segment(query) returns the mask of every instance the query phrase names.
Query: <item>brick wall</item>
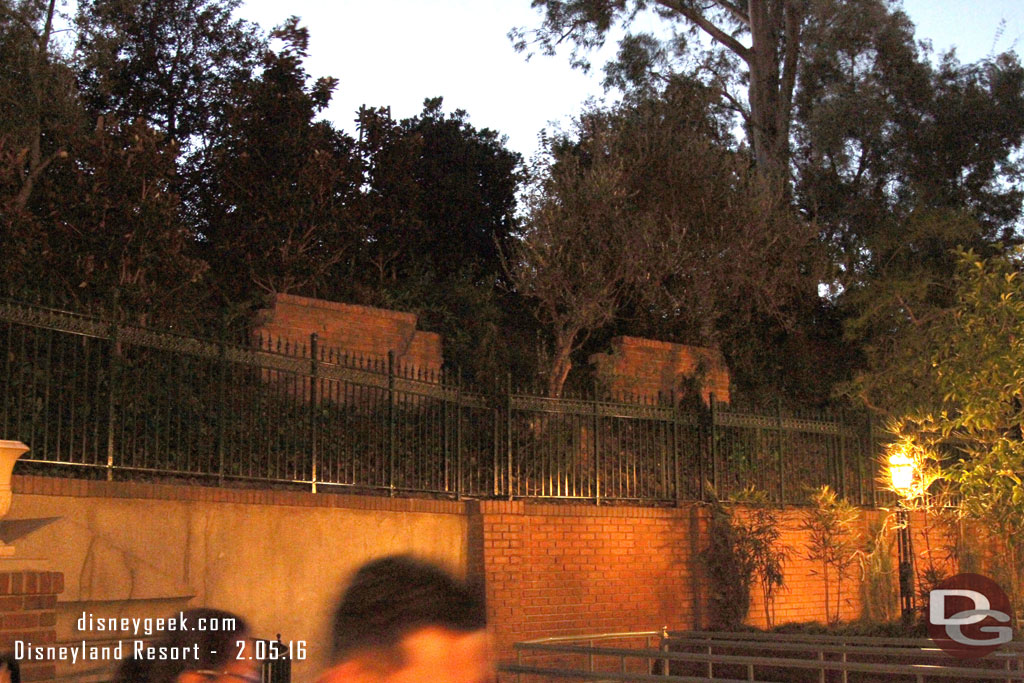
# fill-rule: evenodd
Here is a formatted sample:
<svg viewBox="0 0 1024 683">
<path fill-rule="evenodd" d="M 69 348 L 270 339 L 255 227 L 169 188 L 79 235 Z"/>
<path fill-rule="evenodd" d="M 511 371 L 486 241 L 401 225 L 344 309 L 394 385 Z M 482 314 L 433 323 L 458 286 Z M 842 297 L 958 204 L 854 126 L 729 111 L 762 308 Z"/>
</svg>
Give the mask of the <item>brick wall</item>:
<svg viewBox="0 0 1024 683">
<path fill-rule="evenodd" d="M 373 359 L 385 358 L 389 352 L 394 352 L 397 364 L 408 370 L 435 373 L 439 371 L 443 362 L 440 334 L 416 330 L 417 318 L 415 314 L 283 294 L 277 294 L 272 308 L 264 311 L 264 323 L 253 332 L 259 335 L 308 345 L 311 333 L 317 333 L 321 347 L 333 348 L 354 356 Z"/>
<path fill-rule="evenodd" d="M 611 339 L 612 352 L 607 354 L 594 354 L 589 358 L 599 376 L 614 393 L 632 394 L 647 400 L 656 400 L 659 396 L 682 395 L 690 379 L 703 372 L 703 381 L 700 390 L 706 404 L 713 393 L 718 402 L 729 402 L 729 372 L 721 353 L 716 349 L 676 344 L 635 337 L 622 336 Z"/>
<path fill-rule="evenodd" d="M 659 631 L 664 625 L 674 630 L 708 626 L 707 588 L 698 553 L 707 546 L 707 510 L 698 505 L 672 509 L 529 504 L 518 502 L 473 502 L 469 508 L 469 572 L 485 581 L 489 614 L 500 658 L 512 658 L 512 643 L 543 637 L 633 631 Z M 800 529 L 801 510 L 788 508 L 781 515 L 782 543 L 788 555 L 784 568 L 785 585 L 775 600 L 776 623 L 826 621 L 824 590 L 819 564 L 807 559 L 807 533 Z M 860 568 L 854 565 L 841 590 L 840 615 L 845 622 L 861 615 Z M 915 515 L 912 521 L 915 551 L 920 565 L 926 549 L 923 515 Z M 748 623 L 763 627 L 765 620 L 759 589 L 754 586 Z M 883 513 L 865 510 L 858 528 L 863 537 L 872 519 Z M 933 532 L 931 543 L 936 552 L 942 541 Z M 837 597 L 833 579 L 832 606 Z"/>
<path fill-rule="evenodd" d="M 64 589 L 62 573 L 45 571 L 0 571 L 0 649 L 12 653 L 15 649 L 15 641 L 22 641 L 27 647 L 30 642 L 33 647 L 53 645 L 56 639 L 56 613 L 57 597 Z M 21 661 L 21 681 L 38 681 L 53 680 L 56 670 L 55 663 L 46 661 Z"/>
<path fill-rule="evenodd" d="M 533 505 L 517 502 L 479 502 L 471 506 L 470 571 L 481 573 L 487 588 L 489 614 L 501 658 L 510 656 L 512 642 L 550 636 L 617 631 L 656 630 L 666 625 L 676 628 L 695 626 L 702 620 L 700 580 L 694 559 L 705 522 L 697 507 L 674 509 Z"/>
</svg>

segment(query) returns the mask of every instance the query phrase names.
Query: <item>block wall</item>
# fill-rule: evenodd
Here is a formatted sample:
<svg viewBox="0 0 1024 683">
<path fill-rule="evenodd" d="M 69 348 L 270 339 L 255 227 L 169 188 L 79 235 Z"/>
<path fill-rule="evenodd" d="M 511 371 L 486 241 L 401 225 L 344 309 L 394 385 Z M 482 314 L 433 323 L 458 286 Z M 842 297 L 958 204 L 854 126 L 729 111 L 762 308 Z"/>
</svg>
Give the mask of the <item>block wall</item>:
<svg viewBox="0 0 1024 683">
<path fill-rule="evenodd" d="M 631 394 L 647 400 L 657 400 L 659 396 L 681 395 L 691 378 L 703 371 L 703 380 L 700 390 L 705 403 L 709 402 L 712 393 L 718 402 L 729 402 L 729 371 L 720 352 L 716 349 L 684 345 L 626 336 L 611 339 L 612 353 L 591 355 L 590 361 L 595 367 L 597 375 L 614 394 Z"/>
</svg>

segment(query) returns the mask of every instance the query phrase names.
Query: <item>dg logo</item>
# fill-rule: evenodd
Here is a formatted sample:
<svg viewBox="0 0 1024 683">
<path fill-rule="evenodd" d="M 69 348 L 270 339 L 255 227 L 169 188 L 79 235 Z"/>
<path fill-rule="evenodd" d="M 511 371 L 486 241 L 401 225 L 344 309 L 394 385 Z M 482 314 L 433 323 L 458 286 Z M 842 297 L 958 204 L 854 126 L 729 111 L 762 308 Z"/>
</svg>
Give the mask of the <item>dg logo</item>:
<svg viewBox="0 0 1024 683">
<path fill-rule="evenodd" d="M 960 658 L 979 658 L 992 652 L 1002 645 L 1012 640 L 1011 615 L 1011 603 L 1006 593 L 992 580 L 982 575 L 967 573 L 956 575 L 942 582 L 929 592 L 927 611 L 927 627 L 929 635 L 937 645 L 952 656 Z"/>
</svg>

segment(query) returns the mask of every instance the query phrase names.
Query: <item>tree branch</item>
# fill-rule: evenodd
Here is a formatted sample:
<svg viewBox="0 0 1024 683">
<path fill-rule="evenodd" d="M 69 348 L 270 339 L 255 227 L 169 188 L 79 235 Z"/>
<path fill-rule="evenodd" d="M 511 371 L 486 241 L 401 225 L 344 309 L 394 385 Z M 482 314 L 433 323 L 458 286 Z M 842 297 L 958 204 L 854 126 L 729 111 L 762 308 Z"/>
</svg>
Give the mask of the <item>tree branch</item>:
<svg viewBox="0 0 1024 683">
<path fill-rule="evenodd" d="M 669 9 L 676 11 L 695 24 L 717 42 L 745 61 L 749 63 L 750 59 L 750 50 L 736 39 L 711 22 L 699 12 L 684 6 L 677 0 L 656 0 L 659 4 Z"/>
<path fill-rule="evenodd" d="M 750 19 L 748 14 L 744 12 L 735 4 L 726 0 L 711 0 L 731 13 L 735 19 L 749 28 L 750 24 Z"/>
<path fill-rule="evenodd" d="M 33 190 L 35 182 L 39 176 L 55 159 L 65 157 L 68 155 L 62 147 L 51 154 L 31 169 L 14 201 L 14 205 L 17 210 L 23 210 L 27 204 Z"/>
<path fill-rule="evenodd" d="M 0 12 L 7 16 L 11 19 L 15 21 L 31 34 L 32 38 L 38 43 L 40 40 L 40 36 L 36 31 L 34 26 L 18 14 L 0 5 Z"/>
<path fill-rule="evenodd" d="M 784 36 L 786 40 L 780 86 L 780 95 L 783 99 L 784 105 L 777 110 L 779 118 L 777 122 L 779 129 L 788 132 L 800 47 L 800 30 L 801 22 L 793 1 L 789 0 L 785 5 L 784 10 L 786 31 Z"/>
</svg>

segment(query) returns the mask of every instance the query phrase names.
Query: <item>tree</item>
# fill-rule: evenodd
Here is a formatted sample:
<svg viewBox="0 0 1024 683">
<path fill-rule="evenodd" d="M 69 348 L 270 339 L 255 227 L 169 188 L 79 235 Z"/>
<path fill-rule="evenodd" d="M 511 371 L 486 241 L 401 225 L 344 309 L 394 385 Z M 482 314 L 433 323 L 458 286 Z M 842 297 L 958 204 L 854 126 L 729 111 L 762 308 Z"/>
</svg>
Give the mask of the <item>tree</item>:
<svg viewBox="0 0 1024 683">
<path fill-rule="evenodd" d="M 809 13 L 810 0 L 750 0 L 746 2 L 718 0 L 706 3 L 686 0 L 535 0 L 532 5 L 544 11 L 543 23 L 533 36 L 545 52 L 552 54 L 560 43 L 570 39 L 580 50 L 600 46 L 617 22 L 628 28 L 641 12 L 650 8 L 676 32 L 681 25 L 689 34 L 704 33 L 716 46 L 698 65 L 708 83 L 713 84 L 744 119 L 756 163 L 777 189 L 781 189 L 789 178 L 789 135 L 802 39 L 801 33 Z M 665 63 L 702 49 L 693 47 L 678 31 L 667 41 L 661 41 L 649 34 L 629 35 L 620 46 L 620 59 L 608 75 L 636 74 L 632 80 L 645 78 L 658 61 Z M 525 50 L 529 40 L 523 30 L 512 31 L 517 49 Z M 573 59 L 577 64 L 586 65 L 576 52 Z M 735 90 L 746 85 L 746 97 Z M 671 64 L 670 69 L 680 68 L 678 64 Z"/>
<path fill-rule="evenodd" d="M 0 71 L 0 95 L 3 99 L 5 116 L 0 119 L 0 239 L 9 253 L 0 269 L 9 292 L 30 297 L 43 296 L 70 306 L 98 308 L 109 314 L 116 301 L 119 312 L 137 321 L 182 321 L 195 317 L 186 312 L 206 265 L 188 255 L 188 232 L 181 221 L 179 196 L 174 192 L 176 148 L 142 123 L 100 117 L 94 126 L 87 126 L 71 66 L 52 40 L 57 4 L 28 1 L 18 3 L 0 2 L 0 54 L 5 68 Z"/>
<path fill-rule="evenodd" d="M 521 157 L 507 148 L 504 138 L 493 130 L 475 128 L 464 111 L 444 113 L 442 98 L 426 99 L 421 114 L 402 120 L 393 120 L 388 109 L 363 108 L 359 114 L 359 154 L 366 168 L 361 219 L 367 235 L 356 260 L 356 267 L 334 278 L 338 295 L 362 303 L 417 312 L 422 327 L 443 334 L 446 357 L 457 363 L 467 377 L 481 380 L 501 375 L 511 367 L 519 371 L 526 363 L 530 317 L 521 315 L 521 300 L 509 291 L 498 253 L 510 243 L 517 229 L 516 193 L 522 180 Z"/>
<path fill-rule="evenodd" d="M 425 99 L 421 114 L 398 122 L 392 119 L 388 110 L 363 108 L 359 114 L 360 151 L 367 164 L 368 224 L 375 245 L 370 259 L 378 265 L 375 284 L 386 286 L 386 279 L 399 280 L 416 270 L 432 272 L 438 280 L 466 276 L 473 283 L 493 282 L 502 276 L 499 251 L 506 246 L 515 230 L 516 190 L 521 179 L 521 156 L 507 149 L 503 138 L 495 131 L 472 127 L 464 110 L 444 114 L 442 98 Z"/>
<path fill-rule="evenodd" d="M 894 393 L 886 371 L 908 366 L 902 359 L 919 353 L 917 332 L 952 304 L 956 247 L 972 248 L 984 255 L 996 252 L 1000 240 L 1015 240 L 1024 200 L 1020 151 L 1024 138 L 1024 70 L 1010 54 L 966 67 L 948 55 L 936 69 L 917 57 L 908 32 L 892 30 L 899 38 L 856 44 L 838 64 L 819 65 L 816 79 L 805 78 L 809 109 L 799 132 L 796 162 L 800 175 L 796 191 L 805 212 L 819 225 L 836 267 L 834 279 L 842 294 L 835 300 L 845 315 L 848 340 L 863 350 L 862 370 L 845 390 L 879 411 L 898 411 L 921 385 L 918 380 L 904 382 L 905 393 Z"/>
<path fill-rule="evenodd" d="M 742 153 L 729 149 L 727 133 L 705 105 L 709 93 L 699 88 L 680 89 L 663 98 L 646 99 L 609 110 L 588 111 L 579 121 L 575 137 L 553 140 L 527 201 L 528 216 L 523 238 L 509 258 L 510 274 L 519 292 L 533 300 L 537 317 L 551 332 L 552 357 L 547 374 L 549 395 L 558 396 L 572 365 L 571 356 L 590 334 L 611 322 L 629 306 L 670 322 L 689 343 L 712 345 L 719 342 L 724 328 L 743 325 L 755 311 L 783 317 L 787 303 L 801 290 L 811 233 L 779 208 L 777 195 L 752 169 Z"/>
<path fill-rule="evenodd" d="M 204 138 L 237 84 L 250 78 L 265 47 L 263 38 L 255 25 L 232 17 L 242 0 L 91 0 L 80 4 L 77 18 L 78 42 L 76 49 L 79 77 L 84 96 L 93 111 L 101 114 L 112 113 L 123 121 L 141 118 L 187 152 L 197 140 Z"/>
<path fill-rule="evenodd" d="M 222 117 L 211 131 L 211 146 L 204 154 L 195 192 L 200 248 L 217 272 L 216 285 L 223 298 L 231 303 L 254 299 L 254 287 L 263 294 L 290 293 L 314 295 L 325 291 L 333 266 L 353 256 L 362 238 L 358 211 L 361 168 L 352 139 L 315 117 L 328 105 L 336 80 L 325 77 L 311 83 L 301 61 L 307 56 L 308 32 L 294 17 L 271 34 L 284 45 L 278 51 L 266 50 L 259 77 L 236 84 Z"/>
<path fill-rule="evenodd" d="M 928 331 L 928 352 L 917 359 L 917 365 L 927 365 L 934 379 L 938 402 L 907 413 L 903 423 L 915 437 L 914 445 L 923 446 L 935 461 L 947 463 L 945 475 L 958 495 L 960 515 L 990 531 L 1001 545 L 1001 567 L 1019 614 L 1024 606 L 1024 377 L 1019 366 L 1024 347 L 1024 264 L 1019 253 L 981 258 L 969 251 L 960 251 L 955 286 L 955 303 Z M 952 460 L 942 454 L 951 450 L 958 455 Z"/>
<path fill-rule="evenodd" d="M 63 56 L 55 51 L 52 44 L 56 7 L 55 1 L 23 0 L 17 3 L 10 0 L 0 0 L 0 61 L 4 66 L 0 80 L 0 99 L 3 103 L 4 116 L 0 123 L 0 134 L 9 150 L 15 150 L 15 155 L 7 160 L 14 175 L 9 178 L 10 185 L 5 189 L 10 193 L 9 211 L 25 211 L 42 176 L 52 164 L 67 158 L 68 138 L 78 131 L 82 121 L 73 74 Z"/>
<path fill-rule="evenodd" d="M 736 521 L 734 516 L 734 524 L 745 548 L 745 553 L 750 559 L 748 564 L 751 568 L 752 584 L 756 581 L 761 592 L 766 628 L 770 630 L 775 624 L 774 600 L 778 590 L 784 586 L 783 566 L 787 557 L 787 551 L 781 544 L 780 522 L 777 509 L 771 507 L 769 496 L 764 492 L 750 486 L 732 498 L 733 502 L 748 506 Z"/>
<path fill-rule="evenodd" d="M 168 323 L 188 327 L 201 292 L 198 285 L 207 265 L 188 254 L 188 232 L 181 221 L 180 200 L 171 187 L 175 176 L 175 156 L 160 135 L 141 122 L 126 124 L 101 118 L 91 137 L 76 140 L 68 153 L 74 164 L 64 164 L 41 180 L 33 195 L 31 210 L 5 210 L 2 226 L 11 257 L 4 262 L 5 279 L 18 282 L 27 289 L 47 293 L 76 308 L 99 309 L 108 315 L 116 304 L 119 314 L 140 323 Z M 0 165 L 4 161 L 3 144 L 0 140 Z"/>
<path fill-rule="evenodd" d="M 830 626 L 839 623 L 841 613 L 843 580 L 849 577 L 850 570 L 857 558 L 857 538 L 854 526 L 860 513 L 851 503 L 837 496 L 836 492 L 826 485 L 813 492 L 811 498 L 812 505 L 805 512 L 800 528 L 808 534 L 806 549 L 807 557 L 811 562 L 821 562 L 821 574 L 824 586 L 825 615 Z M 833 610 L 831 591 L 834 582 L 835 588 L 835 601 Z"/>
</svg>

